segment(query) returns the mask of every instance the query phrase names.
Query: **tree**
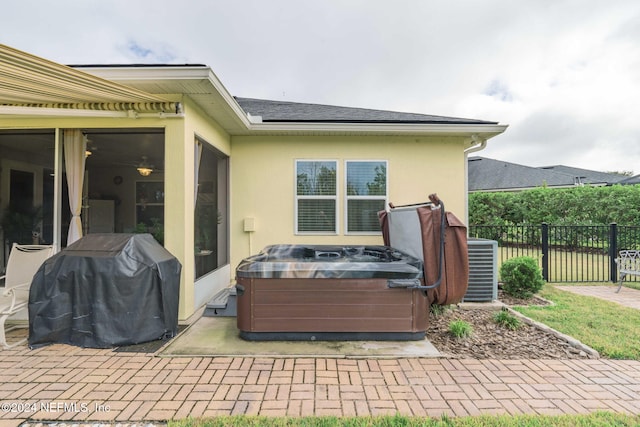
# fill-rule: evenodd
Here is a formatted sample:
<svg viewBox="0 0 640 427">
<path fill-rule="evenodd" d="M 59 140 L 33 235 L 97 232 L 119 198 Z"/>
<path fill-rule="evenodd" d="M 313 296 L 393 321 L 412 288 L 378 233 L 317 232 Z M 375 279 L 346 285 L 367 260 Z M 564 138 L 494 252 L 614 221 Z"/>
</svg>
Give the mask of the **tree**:
<svg viewBox="0 0 640 427">
<path fill-rule="evenodd" d="M 367 183 L 368 195 L 386 195 L 386 165 L 381 165 L 375 167 L 376 174 L 373 181 Z"/>
<path fill-rule="evenodd" d="M 335 195 L 336 191 L 336 171 L 334 168 L 330 168 L 320 162 L 310 162 L 310 167 L 304 172 L 297 174 L 297 195 Z"/>
</svg>

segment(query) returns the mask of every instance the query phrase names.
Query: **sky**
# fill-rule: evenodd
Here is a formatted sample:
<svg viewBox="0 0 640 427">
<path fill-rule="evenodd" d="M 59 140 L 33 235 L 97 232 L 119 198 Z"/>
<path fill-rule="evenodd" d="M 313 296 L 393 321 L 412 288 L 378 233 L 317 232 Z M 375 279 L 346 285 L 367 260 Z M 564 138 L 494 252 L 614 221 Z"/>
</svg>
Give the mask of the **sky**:
<svg viewBox="0 0 640 427">
<path fill-rule="evenodd" d="M 532 166 L 565 165 L 603 171 L 640 171 L 640 1 L 636 0 L 312 0 L 55 0 L 22 0 L 3 3 L 0 18 L 0 43 L 63 64 L 208 64 L 233 96 L 400 111 L 495 121 L 510 126 L 502 135 L 489 140 L 488 147 L 476 155 Z"/>
</svg>

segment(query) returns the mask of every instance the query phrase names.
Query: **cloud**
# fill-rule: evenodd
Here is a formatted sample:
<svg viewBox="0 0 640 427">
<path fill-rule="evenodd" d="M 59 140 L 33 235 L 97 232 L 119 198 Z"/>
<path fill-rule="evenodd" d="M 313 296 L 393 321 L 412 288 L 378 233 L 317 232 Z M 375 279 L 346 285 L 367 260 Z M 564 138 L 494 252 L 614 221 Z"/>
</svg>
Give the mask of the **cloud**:
<svg viewBox="0 0 640 427">
<path fill-rule="evenodd" d="M 493 97 L 502 102 L 509 102 L 513 101 L 513 96 L 510 92 L 506 84 L 502 83 L 499 79 L 494 79 L 489 85 L 484 92 L 487 96 Z"/>
<path fill-rule="evenodd" d="M 122 48 L 124 56 L 130 57 L 133 62 L 140 62 L 152 64 L 169 64 L 175 62 L 178 56 L 173 51 L 175 50 L 170 47 L 159 43 L 154 46 L 143 45 L 137 41 L 131 40 Z"/>
<path fill-rule="evenodd" d="M 81 2 L 70 0 L 47 2 L 24 0 L 5 4 L 0 19 L 1 42 L 58 62 L 69 64 L 106 63 L 207 63 L 233 95 L 416 112 L 492 120 L 510 125 L 506 133 L 491 140 L 482 155 L 534 165 L 562 163 L 595 169 L 607 163 L 618 169 L 640 169 L 640 137 L 640 81 L 640 1 L 622 0 L 604 3 L 598 0 L 552 0 L 427 2 L 422 0 L 354 0 L 350 1 L 242 0 L 235 2 L 187 0 L 180 3 L 164 0 Z"/>
<path fill-rule="evenodd" d="M 135 57 L 139 58 L 143 58 L 155 57 L 155 55 L 153 55 L 153 51 L 150 49 L 141 47 L 139 44 L 134 41 L 130 41 L 127 46 L 127 51 L 132 53 Z"/>
</svg>

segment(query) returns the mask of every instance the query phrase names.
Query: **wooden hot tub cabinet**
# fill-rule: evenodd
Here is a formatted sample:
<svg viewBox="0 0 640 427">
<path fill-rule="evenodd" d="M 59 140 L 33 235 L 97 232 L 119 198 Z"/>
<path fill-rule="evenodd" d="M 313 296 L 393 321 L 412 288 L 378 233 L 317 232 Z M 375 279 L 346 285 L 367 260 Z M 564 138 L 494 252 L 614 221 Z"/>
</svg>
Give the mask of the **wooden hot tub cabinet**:
<svg viewBox="0 0 640 427">
<path fill-rule="evenodd" d="M 364 263 L 360 257 L 338 256 L 318 259 L 273 257 L 273 249 L 270 254 L 247 259 L 249 263 L 256 263 L 253 270 L 239 267 L 237 278 L 237 299 L 238 303 L 237 324 L 241 337 L 249 340 L 423 340 L 428 326 L 429 307 L 428 300 L 423 291 L 406 287 L 412 284 L 421 285 L 421 262 L 394 250 L 392 258 L 372 261 L 368 258 Z M 327 252 L 325 247 L 313 246 L 323 253 L 337 254 L 335 250 Z M 390 251 L 385 247 L 375 247 L 375 251 Z M 274 250 L 279 254 L 283 253 L 281 244 Z"/>
</svg>

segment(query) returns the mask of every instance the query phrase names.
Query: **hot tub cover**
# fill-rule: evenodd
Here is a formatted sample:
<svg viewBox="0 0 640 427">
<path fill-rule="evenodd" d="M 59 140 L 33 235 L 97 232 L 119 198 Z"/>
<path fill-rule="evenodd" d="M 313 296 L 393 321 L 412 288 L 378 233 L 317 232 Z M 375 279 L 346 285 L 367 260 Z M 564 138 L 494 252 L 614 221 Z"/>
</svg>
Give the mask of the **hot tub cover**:
<svg viewBox="0 0 640 427">
<path fill-rule="evenodd" d="M 102 348 L 134 344 L 171 337 L 177 333 L 179 290 L 181 266 L 178 260 L 172 255 L 149 234 L 89 234 L 46 261 L 35 275 L 31 286 L 29 302 L 29 344 L 32 349 L 54 343 L 64 343 L 83 347 Z"/>
<path fill-rule="evenodd" d="M 469 270 L 467 236 L 466 226 L 453 214 L 445 211 L 444 204 L 436 194 L 430 194 L 430 203 L 423 203 L 401 206 L 390 205 L 390 211 L 382 211 L 378 213 L 385 244 L 395 247 L 421 259 L 424 263 L 424 280 L 431 304 L 449 305 L 461 302 L 468 288 Z"/>
<path fill-rule="evenodd" d="M 385 246 L 340 246 L 318 245 L 300 245 L 280 244 L 265 247 L 260 253 L 244 259 L 236 269 L 236 277 L 273 278 L 376 278 L 401 279 L 419 279 L 423 277 L 422 266 L 422 261 L 393 248 Z"/>
</svg>

